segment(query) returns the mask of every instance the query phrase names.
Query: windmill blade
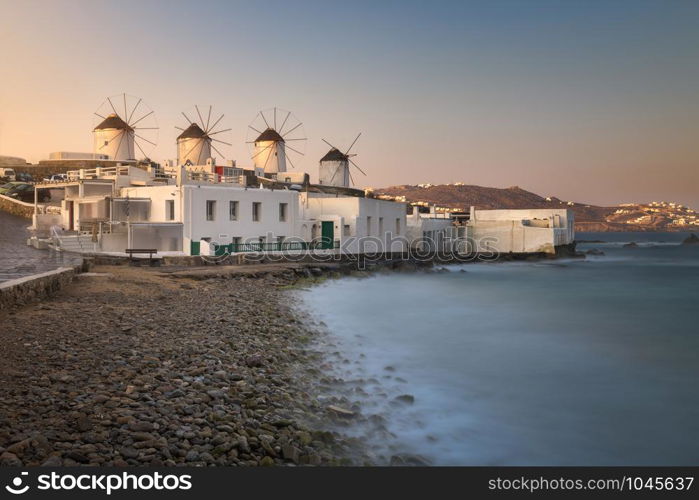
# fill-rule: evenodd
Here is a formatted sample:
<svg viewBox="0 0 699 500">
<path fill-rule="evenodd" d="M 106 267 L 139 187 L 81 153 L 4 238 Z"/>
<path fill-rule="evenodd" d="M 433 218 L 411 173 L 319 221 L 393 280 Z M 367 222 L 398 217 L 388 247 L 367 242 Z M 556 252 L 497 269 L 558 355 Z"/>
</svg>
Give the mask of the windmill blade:
<svg viewBox="0 0 699 500">
<path fill-rule="evenodd" d="M 199 151 L 199 153 L 197 157 L 197 165 L 201 165 L 201 156 L 203 152 L 203 148 L 200 148 Z M 203 139 L 202 140 L 203 142 Z"/>
<path fill-rule="evenodd" d="M 223 113 L 215 122 L 210 128 L 209 130 L 211 130 L 215 129 L 218 123 L 222 120 L 225 115 Z M 208 130 L 207 133 L 208 135 Z"/>
<path fill-rule="evenodd" d="M 159 127 L 131 127 L 135 130 L 159 130 Z"/>
<path fill-rule="evenodd" d="M 263 170 L 265 169 L 268 162 L 271 156 L 273 156 L 270 154 L 272 153 L 268 154 L 264 164 L 263 166 Z M 271 144 L 270 145 L 271 147 Z"/>
<path fill-rule="evenodd" d="M 127 124 L 130 122 L 137 108 L 141 102 L 142 100 L 140 97 L 138 101 L 136 104 L 129 115 L 127 120 Z"/>
<path fill-rule="evenodd" d="M 251 158 L 252 159 L 253 159 L 262 153 L 266 150 L 270 148 L 271 148 L 274 143 L 271 143 L 266 146 L 266 147 L 254 154 Z"/>
<path fill-rule="evenodd" d="M 110 98 L 108 97 L 107 99 L 110 104 L 110 105 L 112 108 L 112 109 L 117 116 L 118 116 L 118 114 Z"/>
<path fill-rule="evenodd" d="M 263 111 L 260 111 L 259 113 L 262 117 L 267 127 L 268 128 L 272 128 L 269 125 L 269 124 L 266 119 Z"/>
<path fill-rule="evenodd" d="M 103 119 L 105 119 L 107 118 L 103 116 L 96 112 L 94 112 L 95 115 Z"/>
<path fill-rule="evenodd" d="M 124 106 L 124 116 L 125 120 L 128 116 L 128 113 L 126 101 L 126 95 L 124 92 L 123 96 Z M 128 124 L 128 119 L 127 122 Z"/>
<path fill-rule="evenodd" d="M 187 122 L 187 123 L 191 125 L 193 123 L 195 123 L 191 120 L 190 120 L 184 112 L 181 112 L 181 113 L 185 118 Z"/>
<path fill-rule="evenodd" d="M 308 139 L 306 138 L 296 138 L 294 139 L 285 139 L 284 142 L 297 141 L 304 141 Z"/>
<path fill-rule="evenodd" d="M 211 133 L 206 134 L 210 136 L 211 136 L 225 132 L 231 131 L 233 129 L 231 128 L 227 129 L 226 129 L 218 131 Z"/>
<path fill-rule="evenodd" d="M 212 141 L 218 142 L 224 144 L 228 146 L 232 146 L 232 144 L 224 141 L 218 140 L 220 139 L 215 139 L 211 138 Z"/>
<path fill-rule="evenodd" d="M 137 134 L 134 134 L 135 136 L 144 141 L 149 143 L 154 146 L 156 145 L 155 143 Z"/>
<path fill-rule="evenodd" d="M 361 132 L 360 132 L 344 154 L 347 155 L 355 144 L 361 135 Z"/>
<path fill-rule="evenodd" d="M 285 133 L 282 137 L 285 138 L 285 136 L 289 134 L 298 128 L 302 125 L 302 122 L 299 123 L 291 129 Z"/>
<path fill-rule="evenodd" d="M 184 131 L 185 129 L 178 126 L 175 126 L 175 128 L 179 130 Z"/>
<path fill-rule="evenodd" d="M 125 136 L 125 131 L 122 130 L 119 135 L 120 137 L 119 143 L 117 145 L 116 152 L 118 153 L 120 149 L 123 140 L 124 134 Z"/>
<path fill-rule="evenodd" d="M 348 158 L 348 161 L 364 175 L 366 176 L 367 175 L 355 162 Z"/>
<path fill-rule="evenodd" d="M 263 133 L 250 125 L 248 127 L 253 130 L 259 134 L 261 134 Z M 250 141 L 253 142 L 255 141 Z"/>
<path fill-rule="evenodd" d="M 148 158 L 148 156 L 143 150 L 139 144 L 138 141 L 134 140 L 134 143 L 138 148 L 144 156 L 144 158 Z"/>
<path fill-rule="evenodd" d="M 330 181 L 330 185 L 332 185 L 332 183 L 337 174 L 340 169 L 336 169 L 335 172 L 332 177 Z"/>
<path fill-rule="evenodd" d="M 276 119 L 277 113 L 277 109 L 278 108 L 274 107 L 273 116 L 274 125 L 274 129 L 276 130 L 277 124 L 277 117 Z"/>
<path fill-rule="evenodd" d="M 293 151 L 302 156 L 305 156 L 305 154 L 299 151 L 294 148 L 293 148 L 287 144 L 286 146 L 285 144 L 285 148 L 289 149 Z"/>
<path fill-rule="evenodd" d="M 199 116 L 201 125 L 203 128 L 204 124 L 202 117 L 200 113 L 197 105 L 195 105 L 195 108 L 198 116 Z"/>
<path fill-rule="evenodd" d="M 212 105 L 210 105 L 209 108 L 207 119 L 206 127 L 206 131 L 210 130 L 209 128 L 209 124 L 211 116 L 212 109 Z"/>
<path fill-rule="evenodd" d="M 150 112 L 143 116 L 139 119 L 134 122 L 133 124 L 129 125 L 129 126 L 133 128 L 136 124 L 144 119 L 154 113 L 155 112 L 151 111 Z"/>
<path fill-rule="evenodd" d="M 291 167 L 295 169 L 296 168 L 295 166 L 288 155 L 284 158 L 286 158 L 286 160 L 288 160 L 291 165 Z"/>
<path fill-rule="evenodd" d="M 192 152 L 194 148 L 198 146 L 201 141 L 203 140 L 202 138 L 198 138 L 195 142 L 194 145 L 182 156 L 186 157 Z"/>
<path fill-rule="evenodd" d="M 103 145 L 98 148 L 100 150 L 105 147 L 107 146 L 118 137 L 119 137 L 125 132 L 122 130 L 118 134 L 114 136 L 103 144 Z"/>
<path fill-rule="evenodd" d="M 281 127 L 280 128 L 278 131 L 279 134 L 281 135 L 283 129 L 291 113 L 290 110 L 287 114 L 287 115 L 282 123 Z"/>
<path fill-rule="evenodd" d="M 211 145 L 212 149 L 214 149 L 222 158 L 226 158 L 226 156 L 222 153 L 212 144 Z"/>
<path fill-rule="evenodd" d="M 340 151 L 340 150 L 326 140 L 324 139 L 321 140 L 324 142 L 332 148 L 337 150 Z"/>
<path fill-rule="evenodd" d="M 348 170 L 348 172 L 350 179 L 352 185 L 355 186 L 356 186 L 356 184 L 352 176 L 351 171 L 352 170 Z"/>
</svg>

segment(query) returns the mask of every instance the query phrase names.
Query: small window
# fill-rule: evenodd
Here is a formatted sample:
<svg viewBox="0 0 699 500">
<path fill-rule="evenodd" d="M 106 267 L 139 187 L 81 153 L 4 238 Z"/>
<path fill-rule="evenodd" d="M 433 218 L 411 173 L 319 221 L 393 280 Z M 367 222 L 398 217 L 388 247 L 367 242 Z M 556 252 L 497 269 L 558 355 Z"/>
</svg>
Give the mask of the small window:
<svg viewBox="0 0 699 500">
<path fill-rule="evenodd" d="M 381 237 L 384 233 L 384 221 L 383 217 L 379 217 L 379 234 Z"/>
<path fill-rule="evenodd" d="M 229 204 L 229 214 L 230 220 L 234 220 L 232 221 L 238 220 L 238 201 L 230 201 Z"/>
<path fill-rule="evenodd" d="M 206 203 L 206 220 L 209 221 L 214 221 L 215 219 L 216 201 L 212 200 L 207 200 Z"/>
<path fill-rule="evenodd" d="M 350 225 L 346 224 L 344 225 L 343 234 L 345 236 L 350 236 L 351 234 L 351 232 Z"/>
<path fill-rule="evenodd" d="M 171 221 L 175 219 L 175 205 L 174 200 L 166 200 L 165 203 L 166 203 L 165 210 L 166 216 L 166 220 L 167 220 Z"/>
<path fill-rule="evenodd" d="M 367 216 L 367 236 L 369 236 L 371 235 L 372 227 L 372 218 L 371 216 Z"/>
<path fill-rule="evenodd" d="M 252 205 L 252 219 L 255 223 L 261 220 L 261 202 L 253 202 Z"/>
<path fill-rule="evenodd" d="M 401 220 L 400 218 L 396 218 L 396 222 L 395 227 L 396 235 L 399 235 L 401 230 Z"/>
<path fill-rule="evenodd" d="M 281 245 L 284 241 L 286 237 L 284 236 L 277 236 L 276 238 L 278 243 Z"/>
<path fill-rule="evenodd" d="M 279 206 L 279 220 L 280 222 L 284 222 L 287 220 L 287 216 L 288 204 L 286 203 L 280 203 Z"/>
</svg>

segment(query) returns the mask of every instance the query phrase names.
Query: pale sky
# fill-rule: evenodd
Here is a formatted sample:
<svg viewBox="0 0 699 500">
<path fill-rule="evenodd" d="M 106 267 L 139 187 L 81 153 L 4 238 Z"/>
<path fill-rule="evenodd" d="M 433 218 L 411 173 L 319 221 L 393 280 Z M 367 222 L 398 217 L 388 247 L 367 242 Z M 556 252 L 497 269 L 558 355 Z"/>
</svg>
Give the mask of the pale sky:
<svg viewBox="0 0 699 500">
<path fill-rule="evenodd" d="M 659 200 L 677 201 L 699 209 L 699 2 L 638 0 L 430 2 L 277 2 L 77 1 L 0 1 L 0 153 L 39 161 L 53 151 L 92 151 L 93 113 L 106 97 L 124 92 L 142 98 L 155 111 L 160 128 L 158 144 L 151 156 L 155 161 L 175 157 L 176 125 L 183 126 L 180 112 L 198 104 L 211 104 L 226 114 L 222 123 L 232 128 L 233 147 L 224 151 L 240 165 L 250 166 L 245 130 L 260 109 L 277 106 L 293 111 L 304 123 L 308 143 L 305 157 L 295 165 L 317 178 L 318 160 L 328 149 L 321 138 L 344 147 L 361 131 L 356 161 L 369 176 L 352 173 L 360 186 L 456 182 L 501 187 L 516 185 L 542 195 L 598 204 Z"/>
</svg>

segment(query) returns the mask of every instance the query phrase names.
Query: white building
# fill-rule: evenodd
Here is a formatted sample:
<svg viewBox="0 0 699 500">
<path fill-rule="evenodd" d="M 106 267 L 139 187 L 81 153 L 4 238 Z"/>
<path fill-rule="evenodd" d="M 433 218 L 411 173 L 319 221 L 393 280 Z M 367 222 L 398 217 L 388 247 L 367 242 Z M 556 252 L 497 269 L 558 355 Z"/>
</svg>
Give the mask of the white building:
<svg viewBox="0 0 699 500">
<path fill-rule="evenodd" d="M 448 240 L 452 235 L 451 229 L 454 227 L 453 220 L 449 213 L 437 213 L 434 205 L 429 207 L 429 212 L 420 212 L 418 206 L 414 206 L 412 214 L 407 217 L 407 236 L 413 249 L 423 252 L 427 251 L 432 252 L 436 251 L 443 252 L 449 249 L 451 244 Z"/>
<path fill-rule="evenodd" d="M 556 253 L 556 247 L 568 245 L 574 242 L 574 216 L 571 209 L 529 209 L 477 210 L 472 206 L 468 218 L 456 218 L 455 214 L 437 213 L 433 205 L 428 213 L 421 213 L 415 206 L 412 215 L 407 217 L 407 235 L 411 248 L 424 252 L 445 252 L 503 254 L 516 253 Z"/>
<path fill-rule="evenodd" d="M 108 160 L 110 159 L 108 154 L 100 154 L 92 153 L 76 152 L 58 151 L 49 153 L 49 160 L 55 160 L 59 161 L 70 160 L 93 160 Z"/>
<path fill-rule="evenodd" d="M 555 248 L 573 243 L 575 238 L 574 227 L 574 215 L 571 209 L 515 209 L 493 210 L 477 210 L 471 207 L 470 219 L 467 225 L 469 241 L 475 252 L 522 253 L 555 253 Z"/>
<path fill-rule="evenodd" d="M 248 175 L 229 177 L 192 168 L 178 167 L 176 175 L 166 176 L 152 169 L 145 170 L 134 166 L 116 167 L 68 172 L 68 181 L 37 184 L 38 189 L 66 189 L 60 216 L 36 213 L 33 226 L 40 231 L 50 225 L 61 226 L 60 240 L 65 249 L 90 252 L 124 253 L 126 249 L 149 248 L 174 255 L 196 255 L 225 250 L 231 252 L 259 250 L 272 251 L 309 249 L 347 253 L 405 251 L 404 241 L 392 241 L 391 237 L 405 237 L 406 225 L 405 204 L 363 197 L 363 191 L 310 185 L 301 186 Z"/>
<path fill-rule="evenodd" d="M 319 172 L 319 183 L 325 185 L 348 187 L 350 186 L 349 164 L 349 157 L 336 148 L 332 148 L 328 153 L 321 158 Z"/>
<path fill-rule="evenodd" d="M 286 172 L 286 159 L 285 140 L 276 130 L 270 127 L 263 131 L 254 141 L 254 150 L 253 159 L 256 168 L 261 168 L 265 174 L 273 174 Z"/>
<path fill-rule="evenodd" d="M 135 160 L 135 130 L 131 127 L 120 117 L 115 113 L 110 114 L 93 129 L 94 147 L 95 154 L 107 155 L 111 159 L 118 161 Z"/>
<path fill-rule="evenodd" d="M 187 164 L 192 165 L 200 165 L 211 157 L 211 139 L 199 125 L 195 123 L 191 123 L 189 127 L 182 132 L 177 138 L 178 164 L 183 165 Z"/>
</svg>

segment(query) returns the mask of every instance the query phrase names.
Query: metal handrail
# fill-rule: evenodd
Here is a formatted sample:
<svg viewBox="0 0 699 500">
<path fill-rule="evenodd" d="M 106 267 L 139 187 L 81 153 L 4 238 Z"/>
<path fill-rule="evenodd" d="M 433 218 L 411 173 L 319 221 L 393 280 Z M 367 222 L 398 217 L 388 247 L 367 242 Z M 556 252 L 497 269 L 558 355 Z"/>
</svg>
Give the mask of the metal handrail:
<svg viewBox="0 0 699 500">
<path fill-rule="evenodd" d="M 340 240 L 335 240 L 331 242 L 321 239 L 315 241 L 307 242 L 303 241 L 281 242 L 260 242 L 240 243 L 220 244 L 216 246 L 216 255 L 223 255 L 227 253 L 264 252 L 277 251 L 298 251 L 309 250 L 336 249 L 340 247 Z"/>
</svg>

